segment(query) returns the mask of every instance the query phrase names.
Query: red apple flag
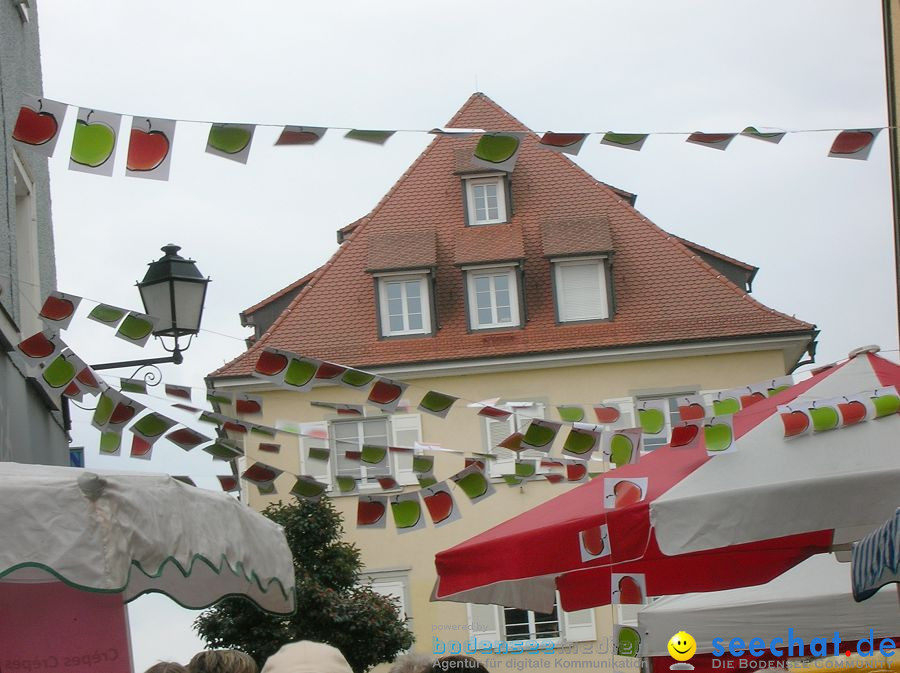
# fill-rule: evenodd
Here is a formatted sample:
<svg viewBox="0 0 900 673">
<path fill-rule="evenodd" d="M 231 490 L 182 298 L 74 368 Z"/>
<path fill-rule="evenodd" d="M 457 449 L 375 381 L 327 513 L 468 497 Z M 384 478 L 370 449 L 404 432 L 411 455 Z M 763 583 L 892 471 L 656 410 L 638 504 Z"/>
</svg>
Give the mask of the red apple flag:
<svg viewBox="0 0 900 673">
<path fill-rule="evenodd" d="M 239 480 L 235 476 L 229 475 L 217 475 L 222 490 L 226 492 L 233 492 L 241 490 Z"/>
<path fill-rule="evenodd" d="M 126 161 L 126 176 L 168 181 L 176 124 L 175 120 L 141 117 L 133 117 Z"/>
<path fill-rule="evenodd" d="M 43 304 L 39 313 L 41 319 L 46 327 L 57 330 L 63 329 L 67 329 L 81 301 L 81 297 L 56 291 L 52 291 L 48 295 Z"/>
<path fill-rule="evenodd" d="M 848 158 L 862 160 L 866 160 L 876 137 L 881 129 L 862 129 L 858 130 L 844 130 L 840 132 L 833 142 L 829 152 L 829 157 L 842 158 Z"/>
<path fill-rule="evenodd" d="M 551 151 L 573 155 L 577 155 L 589 134 L 583 133 L 565 133 L 545 132 L 539 142 L 539 146 L 543 148 Z"/>
<path fill-rule="evenodd" d="M 305 145 L 312 145 L 316 143 L 325 135 L 327 128 L 319 127 L 297 126 L 285 126 L 275 143 L 276 146 Z"/>
<path fill-rule="evenodd" d="M 636 573 L 632 574 L 611 573 L 611 590 L 612 604 L 644 604 L 647 595 L 646 590 L 646 579 L 644 575 Z"/>
<path fill-rule="evenodd" d="M 24 356 L 26 363 L 30 366 L 35 366 L 47 361 L 59 354 L 64 345 L 59 338 L 58 334 L 48 330 L 43 330 L 21 341 L 16 347 L 18 352 Z"/>
<path fill-rule="evenodd" d="M 108 177 L 112 176 L 115 160 L 115 152 L 122 115 L 115 113 L 79 107 L 70 154 L 69 169 Z"/>
<path fill-rule="evenodd" d="M 737 134 L 735 133 L 714 133 L 694 132 L 687 137 L 687 142 L 697 144 L 716 149 L 722 150 L 726 149 L 729 144 Z"/>
<path fill-rule="evenodd" d="M 603 524 L 579 532 L 579 541 L 581 557 L 582 562 L 586 562 L 610 555 L 611 551 L 607 524 Z"/>
<path fill-rule="evenodd" d="M 25 95 L 12 132 L 12 137 L 20 146 L 24 146 L 41 155 L 48 157 L 53 155 L 68 108 L 66 104 L 44 98 L 29 95 Z"/>
<path fill-rule="evenodd" d="M 383 529 L 386 525 L 386 519 L 388 496 L 380 495 L 361 495 L 358 497 L 357 514 L 357 528 L 376 528 Z"/>
<path fill-rule="evenodd" d="M 401 402 L 401 398 L 408 385 L 404 382 L 378 377 L 374 384 L 371 388 L 367 399 L 367 403 L 380 409 L 386 413 L 393 413 Z"/>
<path fill-rule="evenodd" d="M 449 524 L 459 519 L 461 514 L 446 480 L 422 489 L 421 496 L 432 522 L 436 528 Z"/>
<path fill-rule="evenodd" d="M 183 386 L 172 384 L 165 384 L 165 394 L 169 396 L 191 401 L 191 387 Z"/>
<path fill-rule="evenodd" d="M 256 461 L 251 465 L 241 474 L 241 478 L 256 485 L 273 483 L 284 471 L 261 462 Z"/>
</svg>

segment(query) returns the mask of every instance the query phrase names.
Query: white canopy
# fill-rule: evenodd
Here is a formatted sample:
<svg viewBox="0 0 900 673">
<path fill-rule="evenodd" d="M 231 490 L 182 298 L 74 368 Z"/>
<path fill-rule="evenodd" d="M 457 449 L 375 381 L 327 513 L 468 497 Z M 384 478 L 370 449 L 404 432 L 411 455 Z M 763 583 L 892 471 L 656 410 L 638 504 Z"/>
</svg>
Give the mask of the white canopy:
<svg viewBox="0 0 900 673">
<path fill-rule="evenodd" d="M 650 656 L 666 655 L 668 640 L 679 631 L 686 631 L 696 639 L 698 653 L 711 652 L 713 638 L 743 638 L 745 643 L 756 636 L 767 643 L 776 637 L 785 638 L 789 628 L 808 645 L 813 638 L 829 638 L 838 630 L 843 641 L 854 641 L 870 635 L 868 630 L 873 629 L 875 638 L 900 636 L 900 610 L 895 592 L 881 592 L 865 603 L 856 603 L 851 595 L 850 565 L 837 562 L 832 555 L 820 554 L 812 557 L 765 585 L 724 591 L 664 597 L 638 611 L 638 627 L 644 638 L 645 655 Z"/>
<path fill-rule="evenodd" d="M 228 495 L 192 487 L 166 475 L 126 472 L 112 472 L 0 462 L 0 532 L 0 578 L 4 581 L 40 581 L 49 579 L 48 574 L 82 590 L 123 593 L 126 601 L 151 591 L 164 593 L 186 608 L 208 607 L 227 595 L 243 594 L 271 613 L 291 613 L 295 603 L 293 559 L 281 527 Z"/>
<path fill-rule="evenodd" d="M 836 543 L 857 539 L 887 519 L 900 504 L 900 415 L 896 414 L 847 427 L 786 440 L 779 413 L 760 416 L 753 406 L 739 413 L 742 421 L 758 423 L 735 441 L 735 449 L 711 459 L 651 503 L 650 516 L 661 551 L 667 555 L 676 555 L 808 532 L 836 529 Z M 799 397 L 797 401 L 839 397 L 900 383 L 900 367 L 874 355 L 862 354 L 828 373 Z"/>
</svg>

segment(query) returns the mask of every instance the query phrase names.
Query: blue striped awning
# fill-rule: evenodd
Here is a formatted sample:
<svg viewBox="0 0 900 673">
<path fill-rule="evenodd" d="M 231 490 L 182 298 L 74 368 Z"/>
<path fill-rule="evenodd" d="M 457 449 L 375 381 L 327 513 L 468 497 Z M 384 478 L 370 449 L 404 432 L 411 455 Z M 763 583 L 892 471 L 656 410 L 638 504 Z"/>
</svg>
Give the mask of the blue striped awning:
<svg viewBox="0 0 900 673">
<path fill-rule="evenodd" d="M 900 508 L 886 523 L 854 545 L 852 552 L 852 586 L 854 599 L 858 602 L 865 600 L 873 595 L 883 586 L 891 582 L 900 583 Z"/>
</svg>

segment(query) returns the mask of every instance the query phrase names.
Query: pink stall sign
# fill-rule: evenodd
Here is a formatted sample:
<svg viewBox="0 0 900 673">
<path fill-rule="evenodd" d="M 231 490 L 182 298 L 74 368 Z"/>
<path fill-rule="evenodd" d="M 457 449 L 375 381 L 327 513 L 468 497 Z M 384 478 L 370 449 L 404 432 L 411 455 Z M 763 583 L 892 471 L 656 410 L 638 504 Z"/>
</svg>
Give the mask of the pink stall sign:
<svg viewBox="0 0 900 673">
<path fill-rule="evenodd" d="M 131 673 L 132 669 L 126 610 L 121 594 L 103 594 L 74 589 L 60 582 L 36 583 L 0 582 L 0 670 L 5 673 Z"/>
</svg>

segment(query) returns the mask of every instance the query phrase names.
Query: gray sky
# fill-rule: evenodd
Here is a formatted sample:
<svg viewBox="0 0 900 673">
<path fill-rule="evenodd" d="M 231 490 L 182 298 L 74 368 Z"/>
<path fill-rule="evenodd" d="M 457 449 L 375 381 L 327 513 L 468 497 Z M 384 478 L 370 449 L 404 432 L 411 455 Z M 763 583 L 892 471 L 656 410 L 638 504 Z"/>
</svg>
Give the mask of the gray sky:
<svg viewBox="0 0 900 673">
<path fill-rule="evenodd" d="M 750 124 L 795 129 L 872 127 L 887 123 L 879 0 L 761 0 L 753 4 L 690 0 L 514 2 L 510 1 L 271 3 L 259 5 L 224 0 L 184 3 L 39 0 L 45 95 L 61 101 L 129 114 L 218 121 L 380 128 L 429 128 L 444 124 L 475 89 L 483 91 L 533 129 L 563 131 L 738 131 Z M 121 151 L 113 179 L 69 172 L 66 157 L 75 111 L 71 114 L 50 167 L 59 289 L 138 310 L 141 303 L 133 284 L 165 243 L 178 243 L 211 279 L 202 333 L 180 367 L 164 369 L 166 382 L 203 387 L 202 376 L 244 349 L 237 313 L 323 263 L 335 249 L 335 230 L 368 212 L 424 147 L 430 136 L 399 133 L 382 148 L 345 140 L 332 131 L 316 147 L 272 147 L 278 129 L 258 128 L 247 166 L 205 154 L 206 125 L 178 125 L 169 183 L 125 178 Z M 853 347 L 870 343 L 897 350 L 887 136 L 880 134 L 867 162 L 826 158 L 834 133 L 789 134 L 778 146 L 738 137 L 725 153 L 684 143 L 684 136 L 652 136 L 639 153 L 601 146 L 598 137 L 589 138 L 576 161 L 594 176 L 638 195 L 637 208 L 664 229 L 761 267 L 752 294 L 767 305 L 817 324 L 821 330 L 819 363 L 841 358 Z M 187 659 L 200 645 L 185 633 L 191 618 L 161 599 L 134 612 L 136 671 L 161 658 Z M 115 339 L 103 328 L 78 324 L 63 338 L 89 362 L 140 357 L 142 352 Z M 152 460 L 137 467 L 195 475 L 199 484 L 212 486 L 217 465 L 169 445 L 159 445 Z M 96 434 L 77 418 L 73 435 L 87 446 L 90 466 L 134 468 L 133 461 L 96 456 Z"/>
</svg>

